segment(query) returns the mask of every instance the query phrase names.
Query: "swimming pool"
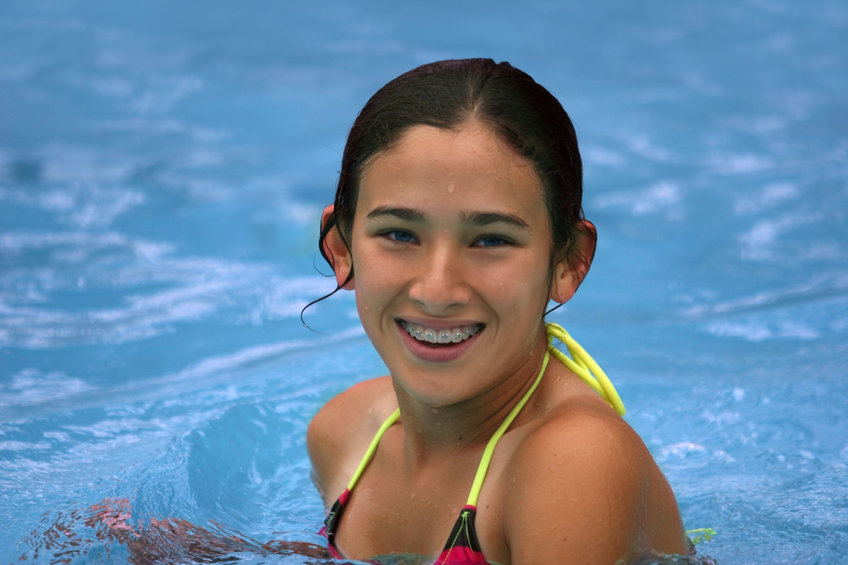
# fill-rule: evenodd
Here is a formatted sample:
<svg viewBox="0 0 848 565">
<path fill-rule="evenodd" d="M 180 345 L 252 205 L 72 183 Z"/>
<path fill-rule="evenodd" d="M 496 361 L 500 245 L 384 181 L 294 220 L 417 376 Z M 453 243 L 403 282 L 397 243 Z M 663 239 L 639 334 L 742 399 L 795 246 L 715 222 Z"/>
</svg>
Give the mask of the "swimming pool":
<svg viewBox="0 0 848 565">
<path fill-rule="evenodd" d="M 719 533 L 700 548 L 723 564 L 848 563 L 848 97 L 848 10 L 844 3 L 772 1 L 557 3 L 395 6 L 326 1 L 286 7 L 276 1 L 181 3 L 163 1 L 100 3 L 15 0 L 0 9 L 0 419 L 0 561 L 116 561 L 126 557 L 121 544 L 100 540 L 84 520 L 103 499 L 129 499 L 135 521 L 171 516 L 255 538 L 314 541 L 324 512 L 310 481 L 303 435 L 309 418 L 325 400 L 357 379 L 384 371 L 358 326 L 351 296 L 337 296 L 310 309 L 305 330 L 298 317 L 302 305 L 332 288 L 314 251 L 319 211 L 332 197 L 345 132 L 367 97 L 388 79 L 419 63 L 445 57 L 491 56 L 523 67 L 561 99 L 577 126 L 586 166 L 586 212 L 601 234 L 595 264 L 575 300 L 551 317 L 569 329 L 605 367 L 629 408 L 627 418 L 645 440 L 675 489 L 687 528 L 712 527 Z"/>
</svg>

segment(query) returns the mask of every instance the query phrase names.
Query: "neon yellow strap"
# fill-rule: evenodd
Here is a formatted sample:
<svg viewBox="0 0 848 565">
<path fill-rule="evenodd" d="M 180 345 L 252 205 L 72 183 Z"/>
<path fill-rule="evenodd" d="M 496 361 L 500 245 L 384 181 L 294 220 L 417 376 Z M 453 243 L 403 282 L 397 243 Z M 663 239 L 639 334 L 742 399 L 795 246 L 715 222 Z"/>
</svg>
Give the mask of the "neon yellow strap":
<svg viewBox="0 0 848 565">
<path fill-rule="evenodd" d="M 372 458 L 382 437 L 388 428 L 398 421 L 400 414 L 400 410 L 398 407 L 383 423 L 379 429 L 355 472 L 348 485 L 348 490 L 352 490 Z"/>
<path fill-rule="evenodd" d="M 586 351 L 559 325 L 552 323 L 546 323 L 548 346 L 539 373 L 531 386 L 509 413 L 487 443 L 476 473 L 466 504 L 476 506 L 496 445 L 537 388 L 545 372 L 552 354 L 599 394 L 622 416 L 626 411 L 616 390 L 604 372 Z M 400 419 L 400 411 L 399 407 L 381 425 L 348 485 L 348 490 L 352 490 L 372 458 L 386 430 Z M 555 337 L 567 346 L 571 359 L 552 345 Z"/>
<path fill-rule="evenodd" d="M 529 389 L 512 409 L 505 419 L 494 433 L 487 444 L 482 457 L 469 494 L 466 505 L 476 506 L 477 501 L 487 472 L 490 465 L 495 447 L 510 425 L 517 416 L 538 386 L 544 374 L 550 359 L 550 353 L 546 351 L 540 370 L 535 380 Z"/>
<path fill-rule="evenodd" d="M 608 402 L 622 417 L 626 410 L 615 388 L 605 373 L 589 354 L 571 337 L 565 329 L 554 323 L 546 323 L 549 343 L 549 350 L 564 364 Z M 554 336 L 566 345 L 572 358 L 568 358 L 565 354 L 553 347 Z"/>
<path fill-rule="evenodd" d="M 552 354 L 597 392 L 622 416 L 626 411 L 616 390 L 604 372 L 586 351 L 560 326 L 554 323 L 546 323 L 548 347 L 540 370 L 533 384 L 510 412 L 488 442 L 482 457 L 466 504 L 475 507 L 496 446 L 499 441 L 540 383 Z M 565 343 L 573 359 L 566 356 L 553 346 L 554 337 Z"/>
<path fill-rule="evenodd" d="M 716 535 L 717 531 L 712 528 L 697 528 L 699 529 L 687 530 L 686 532 L 687 536 L 692 536 L 691 538 L 692 544 L 696 545 L 705 541 L 710 541 L 712 537 Z"/>
</svg>

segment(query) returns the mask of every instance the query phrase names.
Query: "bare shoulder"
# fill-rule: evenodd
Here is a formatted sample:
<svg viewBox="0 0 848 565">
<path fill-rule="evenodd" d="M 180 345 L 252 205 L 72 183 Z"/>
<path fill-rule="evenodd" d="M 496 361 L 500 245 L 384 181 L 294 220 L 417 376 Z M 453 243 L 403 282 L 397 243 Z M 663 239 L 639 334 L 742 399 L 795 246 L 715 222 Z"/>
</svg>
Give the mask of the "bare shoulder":
<svg viewBox="0 0 848 565">
<path fill-rule="evenodd" d="M 326 502 L 328 496 L 337 496 L 341 491 L 339 485 L 346 484 L 348 470 L 355 467 L 380 425 L 396 407 L 396 403 L 390 377 L 381 377 L 357 383 L 334 397 L 323 406 L 310 422 L 307 432 L 307 446 L 313 469 L 313 477 Z"/>
<path fill-rule="evenodd" d="M 531 459 L 541 457 L 561 460 L 564 465 L 585 467 L 585 463 L 603 464 L 605 470 L 614 471 L 620 465 L 633 470 L 639 463 L 654 462 L 643 442 L 626 421 L 605 404 L 578 400 L 562 406 L 543 417 L 539 425 L 523 441 L 521 447 Z"/>
<path fill-rule="evenodd" d="M 504 528 L 512 554 L 512 563 L 535 563 L 541 559 L 553 562 L 612 563 L 628 555 L 649 549 L 670 553 L 686 553 L 688 547 L 674 496 L 665 478 L 642 441 L 631 427 L 611 409 L 593 402 L 575 402 L 563 406 L 548 415 L 521 441 L 509 463 L 509 475 L 515 486 L 506 497 Z"/>
</svg>

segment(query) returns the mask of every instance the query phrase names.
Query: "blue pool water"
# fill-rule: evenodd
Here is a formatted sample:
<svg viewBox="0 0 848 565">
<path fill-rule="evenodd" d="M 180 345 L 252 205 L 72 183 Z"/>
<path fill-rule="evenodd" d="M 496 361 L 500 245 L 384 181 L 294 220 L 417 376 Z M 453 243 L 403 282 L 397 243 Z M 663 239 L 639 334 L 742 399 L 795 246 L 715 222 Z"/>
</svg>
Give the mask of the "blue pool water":
<svg viewBox="0 0 848 565">
<path fill-rule="evenodd" d="M 297 318 L 302 305 L 332 288 L 314 248 L 318 216 L 332 196 L 346 130 L 366 98 L 385 81 L 418 64 L 441 58 L 485 55 L 513 62 L 558 95 L 576 123 L 586 165 L 586 212 L 601 234 L 593 271 L 572 303 L 553 314 L 604 364 L 629 408 L 628 416 L 673 484 L 687 528 L 714 527 L 718 534 L 699 548 L 722 564 L 848 564 L 848 81 L 848 5 L 838 0 L 749 0 L 625 2 L 421 3 L 401 7 L 387 2 L 107 2 L 10 0 L 0 9 L 0 561 L 121 562 L 127 550 L 85 523 L 103 499 L 127 499 L 136 525 L 154 517 L 174 517 L 254 539 L 313 541 L 324 514 L 309 477 L 303 430 L 321 403 L 354 381 L 384 371 L 359 328 L 351 296 L 337 296 L 308 311 L 309 331 Z M 307 558 L 289 554 L 278 562 L 303 563 Z M 265 560 L 245 549 L 244 559 Z"/>
</svg>

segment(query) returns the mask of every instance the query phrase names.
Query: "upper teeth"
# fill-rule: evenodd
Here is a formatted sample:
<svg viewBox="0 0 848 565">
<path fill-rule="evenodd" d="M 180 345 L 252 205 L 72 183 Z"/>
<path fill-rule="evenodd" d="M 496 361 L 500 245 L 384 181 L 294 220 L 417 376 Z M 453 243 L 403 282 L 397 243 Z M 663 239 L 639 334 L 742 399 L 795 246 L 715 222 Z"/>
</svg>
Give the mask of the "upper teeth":
<svg viewBox="0 0 848 565">
<path fill-rule="evenodd" d="M 475 334 L 480 330 L 481 325 L 471 325 L 448 329 L 438 329 L 428 328 L 423 326 L 402 321 L 401 325 L 411 336 L 420 341 L 443 344 L 452 343 L 457 343 L 466 340 Z"/>
</svg>

